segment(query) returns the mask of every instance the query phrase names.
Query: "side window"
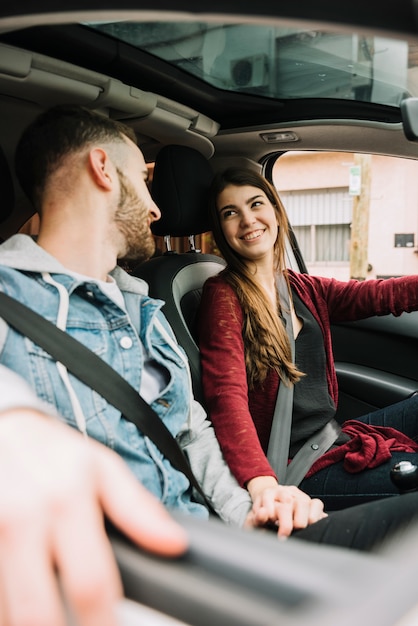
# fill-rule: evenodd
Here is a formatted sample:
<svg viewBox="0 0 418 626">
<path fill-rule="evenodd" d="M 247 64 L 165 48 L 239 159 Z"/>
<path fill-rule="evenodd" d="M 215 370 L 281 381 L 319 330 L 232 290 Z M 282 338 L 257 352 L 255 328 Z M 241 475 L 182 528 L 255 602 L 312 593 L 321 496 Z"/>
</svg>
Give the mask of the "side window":
<svg viewBox="0 0 418 626">
<path fill-rule="evenodd" d="M 272 169 L 274 183 L 284 204 L 309 273 L 346 280 L 352 277 L 361 279 L 380 278 L 418 273 L 418 161 L 377 155 L 364 155 L 348 153 L 302 152 L 291 152 L 278 157 Z"/>
</svg>

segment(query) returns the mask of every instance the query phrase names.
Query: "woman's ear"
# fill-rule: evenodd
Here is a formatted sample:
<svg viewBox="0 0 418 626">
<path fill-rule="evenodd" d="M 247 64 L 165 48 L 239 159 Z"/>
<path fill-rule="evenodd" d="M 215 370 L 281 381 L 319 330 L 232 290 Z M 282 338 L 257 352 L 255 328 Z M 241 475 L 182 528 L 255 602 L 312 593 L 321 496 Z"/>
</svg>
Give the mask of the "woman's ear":
<svg viewBox="0 0 418 626">
<path fill-rule="evenodd" d="M 95 184 L 107 191 L 112 190 L 115 172 L 115 168 L 106 151 L 101 148 L 94 148 L 89 152 L 88 159 L 90 172 Z"/>
</svg>

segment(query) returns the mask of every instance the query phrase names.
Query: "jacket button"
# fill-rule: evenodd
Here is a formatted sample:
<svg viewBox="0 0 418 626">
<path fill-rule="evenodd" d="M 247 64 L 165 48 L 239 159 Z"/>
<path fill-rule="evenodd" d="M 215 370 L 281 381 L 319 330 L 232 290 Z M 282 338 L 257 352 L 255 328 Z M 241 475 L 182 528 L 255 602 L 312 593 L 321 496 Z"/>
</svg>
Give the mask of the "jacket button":
<svg viewBox="0 0 418 626">
<path fill-rule="evenodd" d="M 124 336 L 126 337 L 121 338 L 120 342 L 119 342 L 121 347 L 124 349 L 129 349 L 132 347 L 133 343 L 132 339 L 128 336 Z"/>
<path fill-rule="evenodd" d="M 318 450 L 319 446 L 318 444 L 312 444 L 311 446 L 312 450 Z"/>
</svg>

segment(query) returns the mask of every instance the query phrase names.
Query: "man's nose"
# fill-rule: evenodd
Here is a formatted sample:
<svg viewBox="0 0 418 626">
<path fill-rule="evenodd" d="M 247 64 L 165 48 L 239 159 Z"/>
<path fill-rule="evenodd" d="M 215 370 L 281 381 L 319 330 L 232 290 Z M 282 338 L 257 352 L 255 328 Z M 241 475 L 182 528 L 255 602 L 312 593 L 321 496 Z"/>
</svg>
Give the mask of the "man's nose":
<svg viewBox="0 0 418 626">
<path fill-rule="evenodd" d="M 161 217 L 161 212 L 157 205 L 156 205 L 153 201 L 149 210 L 149 213 L 151 217 L 152 222 L 154 221 L 158 221 Z"/>
</svg>

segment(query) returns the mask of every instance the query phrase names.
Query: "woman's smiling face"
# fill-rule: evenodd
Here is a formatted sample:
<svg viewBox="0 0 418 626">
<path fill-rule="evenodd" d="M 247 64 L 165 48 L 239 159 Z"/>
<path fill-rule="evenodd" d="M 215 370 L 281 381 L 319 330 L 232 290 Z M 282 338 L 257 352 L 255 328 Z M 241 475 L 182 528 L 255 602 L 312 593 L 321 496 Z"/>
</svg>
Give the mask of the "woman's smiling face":
<svg viewBox="0 0 418 626">
<path fill-rule="evenodd" d="M 221 227 L 224 235 L 229 246 L 243 258 L 253 262 L 262 261 L 273 261 L 273 248 L 277 238 L 278 224 L 275 208 L 261 189 L 247 185 L 243 186 L 229 185 L 218 195 L 217 206 Z"/>
</svg>

